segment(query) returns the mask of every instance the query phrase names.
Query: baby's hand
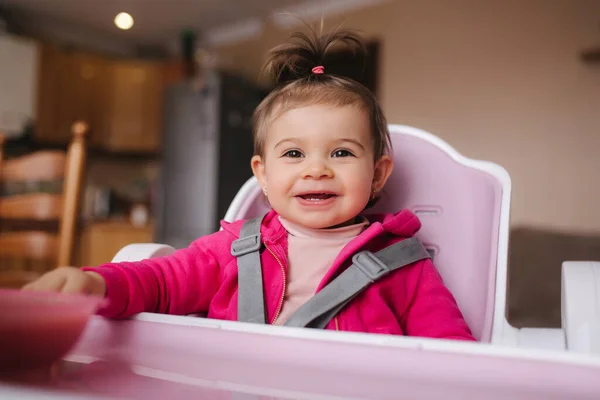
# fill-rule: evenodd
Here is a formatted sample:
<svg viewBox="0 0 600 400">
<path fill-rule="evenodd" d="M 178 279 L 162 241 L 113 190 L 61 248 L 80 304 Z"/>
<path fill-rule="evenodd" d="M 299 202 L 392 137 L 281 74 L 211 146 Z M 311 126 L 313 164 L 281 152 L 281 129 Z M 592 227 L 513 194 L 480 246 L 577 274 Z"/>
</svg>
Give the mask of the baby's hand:
<svg viewBox="0 0 600 400">
<path fill-rule="evenodd" d="M 89 271 L 83 271 L 78 268 L 72 267 L 60 267 L 45 274 L 36 280 L 24 286 L 22 290 L 40 291 L 68 293 L 77 293 L 93 295 L 104 297 L 106 290 L 106 284 L 104 279 L 100 274 Z"/>
</svg>

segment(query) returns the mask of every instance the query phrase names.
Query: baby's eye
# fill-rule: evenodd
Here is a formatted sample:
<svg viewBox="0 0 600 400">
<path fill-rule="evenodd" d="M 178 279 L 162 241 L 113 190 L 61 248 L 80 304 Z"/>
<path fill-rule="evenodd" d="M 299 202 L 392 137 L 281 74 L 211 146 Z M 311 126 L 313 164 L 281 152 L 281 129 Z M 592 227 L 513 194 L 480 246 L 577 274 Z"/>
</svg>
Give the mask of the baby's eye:
<svg viewBox="0 0 600 400">
<path fill-rule="evenodd" d="M 332 157 L 344 157 L 355 156 L 349 151 L 344 149 L 340 149 L 333 152 Z"/>
<path fill-rule="evenodd" d="M 289 150 L 283 154 L 283 157 L 298 158 L 302 157 L 302 153 L 300 151 L 296 150 Z"/>
</svg>

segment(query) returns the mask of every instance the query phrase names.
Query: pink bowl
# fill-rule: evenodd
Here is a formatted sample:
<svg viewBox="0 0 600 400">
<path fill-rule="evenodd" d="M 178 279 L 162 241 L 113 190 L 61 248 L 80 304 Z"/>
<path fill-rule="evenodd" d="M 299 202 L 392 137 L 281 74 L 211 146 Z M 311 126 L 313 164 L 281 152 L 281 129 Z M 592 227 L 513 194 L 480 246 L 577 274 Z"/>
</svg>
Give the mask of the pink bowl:
<svg viewBox="0 0 600 400">
<path fill-rule="evenodd" d="M 26 368 L 37 368 L 49 366 L 67 353 L 76 343 L 83 331 L 90 317 L 97 309 L 103 300 L 97 297 L 78 295 L 34 292 L 5 289 L 0 289 L 0 370 L 11 371 Z"/>
</svg>

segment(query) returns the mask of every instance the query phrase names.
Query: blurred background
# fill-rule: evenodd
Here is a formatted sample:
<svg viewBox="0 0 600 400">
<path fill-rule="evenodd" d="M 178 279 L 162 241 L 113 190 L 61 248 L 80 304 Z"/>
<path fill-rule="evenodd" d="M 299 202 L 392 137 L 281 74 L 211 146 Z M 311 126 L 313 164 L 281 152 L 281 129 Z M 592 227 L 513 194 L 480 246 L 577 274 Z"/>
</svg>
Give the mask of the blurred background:
<svg viewBox="0 0 600 400">
<path fill-rule="evenodd" d="M 249 163 L 252 150 L 250 117 L 254 108 L 272 87 L 259 73 L 267 50 L 285 40 L 290 32 L 303 27 L 286 12 L 312 23 L 324 17 L 326 27 L 342 26 L 360 30 L 368 41 L 369 57 L 363 72 L 349 68 L 351 55 L 339 53 L 335 66 L 354 76 L 376 93 L 391 123 L 412 125 L 440 136 L 465 156 L 497 162 L 510 172 L 513 182 L 510 255 L 509 319 L 517 326 L 560 326 L 560 265 L 563 260 L 600 259 L 600 0 L 111 0 L 0 0 L 0 129 L 5 135 L 3 158 L 7 160 L 41 150 L 68 148 L 73 121 L 84 120 L 89 126 L 85 172 L 73 259 L 74 265 L 95 265 L 109 261 L 124 244 L 156 241 L 182 247 L 201 235 L 213 232 L 238 188 L 251 174 Z M 2 186 L 2 197 L 31 190 L 60 191 L 60 185 L 28 183 Z M 4 261 L 0 269 L 17 268 Z M 42 268 L 28 263 L 24 268 Z"/>
</svg>

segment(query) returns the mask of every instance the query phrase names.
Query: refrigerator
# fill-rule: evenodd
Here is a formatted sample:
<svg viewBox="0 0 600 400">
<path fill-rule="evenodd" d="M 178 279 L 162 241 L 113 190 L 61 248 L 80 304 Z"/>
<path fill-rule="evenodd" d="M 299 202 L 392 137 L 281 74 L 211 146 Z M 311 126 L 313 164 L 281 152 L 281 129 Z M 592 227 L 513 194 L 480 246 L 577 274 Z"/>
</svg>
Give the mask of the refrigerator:
<svg viewBox="0 0 600 400">
<path fill-rule="evenodd" d="M 265 91 L 237 76 L 217 71 L 210 71 L 205 74 L 203 87 L 198 87 L 190 82 L 181 82 L 168 87 L 165 94 L 164 119 L 164 134 L 161 159 L 162 163 L 155 201 L 155 241 L 179 248 L 185 248 L 198 237 L 216 232 L 219 228 L 219 223 L 238 190 L 252 175 L 250 161 L 253 154 L 252 125 L 251 120 L 254 109 L 266 95 Z"/>
</svg>

